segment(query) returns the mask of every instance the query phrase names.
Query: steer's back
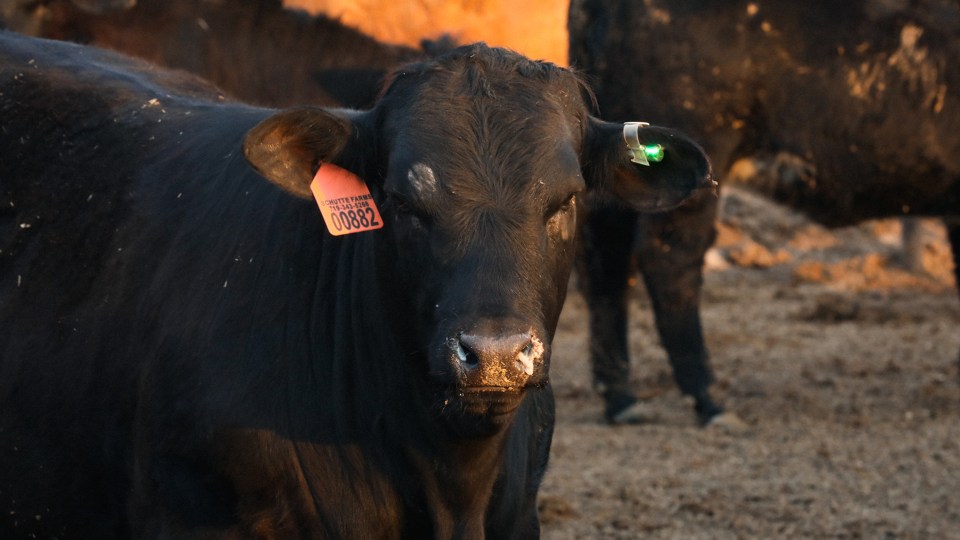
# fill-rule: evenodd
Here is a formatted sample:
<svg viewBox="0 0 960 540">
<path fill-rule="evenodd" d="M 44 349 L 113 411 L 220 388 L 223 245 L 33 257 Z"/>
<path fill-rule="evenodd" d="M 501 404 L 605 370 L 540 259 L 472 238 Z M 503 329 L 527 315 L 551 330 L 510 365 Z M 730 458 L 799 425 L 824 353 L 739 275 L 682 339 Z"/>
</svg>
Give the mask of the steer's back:
<svg viewBox="0 0 960 540">
<path fill-rule="evenodd" d="M 169 221 L 165 209 L 152 202 L 164 190 L 180 189 L 190 182 L 191 169 L 199 168 L 205 140 L 213 128 L 239 139 L 243 132 L 226 127 L 203 127 L 214 122 L 203 118 L 205 112 L 218 108 L 216 89 L 190 76 L 153 70 L 148 65 L 105 52 L 64 43 L 31 39 L 0 31 L 0 162 L 0 292 L 1 350 L 6 358 L 42 356 L 39 351 L 52 349 L 94 347 L 89 336 L 75 336 L 80 330 L 70 316 L 80 313 L 115 312 L 119 298 L 92 298 L 100 292 L 122 290 L 116 279 L 133 274 L 128 266 L 137 256 L 124 253 L 124 241 L 129 242 L 133 225 L 146 232 L 158 222 Z M 63 382 L 70 388 L 83 379 Z"/>
<path fill-rule="evenodd" d="M 190 76 L 153 70 L 147 64 L 71 44 L 35 40 L 0 31 L 0 453 L 0 524 L 0 537 L 74 537 L 64 523 L 89 523 L 81 538 L 129 537 L 119 510 L 130 488 L 130 478 L 116 470 L 128 470 L 132 459 L 129 428 L 142 379 L 140 360 L 150 355 L 149 327 L 165 325 L 170 315 L 145 313 L 141 293 L 165 287 L 174 277 L 160 277 L 156 259 L 172 248 L 163 231 L 176 238 L 178 224 L 211 197 L 198 187 L 195 170 L 240 171 L 238 183 L 252 176 L 243 165 L 242 156 L 225 156 L 231 147 L 238 148 L 244 125 L 256 122 L 249 112 L 229 116 L 225 126 L 204 117 L 222 109 L 216 89 Z M 178 193 L 194 202 L 174 205 Z M 200 141 L 216 139 L 221 148 Z"/>
</svg>

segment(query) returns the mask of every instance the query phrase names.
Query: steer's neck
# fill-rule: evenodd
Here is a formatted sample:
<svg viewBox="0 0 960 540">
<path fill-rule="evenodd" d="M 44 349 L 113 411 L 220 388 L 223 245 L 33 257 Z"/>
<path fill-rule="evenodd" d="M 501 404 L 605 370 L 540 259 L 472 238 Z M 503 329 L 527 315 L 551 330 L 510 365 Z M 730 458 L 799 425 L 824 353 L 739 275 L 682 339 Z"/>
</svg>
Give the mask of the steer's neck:
<svg viewBox="0 0 960 540">
<path fill-rule="evenodd" d="M 484 525 L 491 494 L 498 475 L 503 458 L 506 430 L 492 436 L 480 439 L 454 439 L 441 442 L 443 459 L 426 455 L 410 450 L 409 456 L 423 481 L 423 495 L 433 522 L 434 538 L 484 538 Z"/>
</svg>

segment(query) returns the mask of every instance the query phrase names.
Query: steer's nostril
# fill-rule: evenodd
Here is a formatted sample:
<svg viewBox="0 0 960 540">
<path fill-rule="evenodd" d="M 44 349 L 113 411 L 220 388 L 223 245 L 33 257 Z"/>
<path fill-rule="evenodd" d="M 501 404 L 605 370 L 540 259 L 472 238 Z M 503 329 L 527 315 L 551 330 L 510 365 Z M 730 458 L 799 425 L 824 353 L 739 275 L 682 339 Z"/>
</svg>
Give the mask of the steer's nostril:
<svg viewBox="0 0 960 540">
<path fill-rule="evenodd" d="M 467 366 L 470 367 L 476 366 L 480 362 L 480 358 L 476 351 L 475 351 L 469 347 L 464 347 L 461 342 L 458 349 L 458 357 L 461 362 Z"/>
<path fill-rule="evenodd" d="M 527 375 L 532 375 L 534 371 L 536 363 L 542 360 L 543 352 L 543 344 L 538 338 L 531 336 L 529 341 L 520 353 L 516 357 L 516 362 L 518 369 Z"/>
<path fill-rule="evenodd" d="M 460 363 L 472 368 L 479 363 L 479 358 L 476 353 L 469 345 L 465 345 L 461 339 L 460 334 L 456 338 L 452 338 L 447 342 Z"/>
</svg>

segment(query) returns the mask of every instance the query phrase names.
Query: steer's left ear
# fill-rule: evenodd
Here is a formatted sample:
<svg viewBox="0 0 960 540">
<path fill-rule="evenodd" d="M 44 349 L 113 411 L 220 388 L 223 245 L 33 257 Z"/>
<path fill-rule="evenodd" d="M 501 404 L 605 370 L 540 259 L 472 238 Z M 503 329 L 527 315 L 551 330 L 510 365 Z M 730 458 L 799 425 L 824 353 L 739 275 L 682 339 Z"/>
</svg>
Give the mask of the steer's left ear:
<svg viewBox="0 0 960 540">
<path fill-rule="evenodd" d="M 715 189 L 717 184 L 712 178 L 710 162 L 702 149 L 690 139 L 673 130 L 654 126 L 605 122 L 591 117 L 586 137 L 585 154 L 583 160 L 583 175 L 589 187 L 610 193 L 638 211 L 649 212 L 669 210 L 684 202 L 695 193 L 704 189 Z M 658 144 L 662 153 L 657 152 Z"/>
<path fill-rule="evenodd" d="M 314 176 L 321 163 L 338 163 L 356 136 L 357 129 L 354 120 L 364 113 L 351 111 L 314 108 L 296 108 L 280 112 L 262 121 L 249 131 L 244 139 L 243 150 L 246 159 L 261 175 L 288 192 L 303 198 L 313 198 L 310 186 Z"/>
</svg>

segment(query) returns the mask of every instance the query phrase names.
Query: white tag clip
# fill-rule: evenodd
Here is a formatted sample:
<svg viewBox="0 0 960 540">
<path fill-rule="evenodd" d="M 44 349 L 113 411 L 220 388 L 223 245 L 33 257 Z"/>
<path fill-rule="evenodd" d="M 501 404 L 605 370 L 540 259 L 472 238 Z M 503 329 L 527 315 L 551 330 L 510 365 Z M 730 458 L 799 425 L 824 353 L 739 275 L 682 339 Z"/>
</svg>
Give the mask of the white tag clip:
<svg viewBox="0 0 960 540">
<path fill-rule="evenodd" d="M 638 134 L 639 128 L 649 126 L 649 123 L 643 122 L 625 122 L 623 129 L 623 136 L 630 154 L 631 161 L 645 166 L 649 166 L 649 161 L 640 143 Z"/>
</svg>

